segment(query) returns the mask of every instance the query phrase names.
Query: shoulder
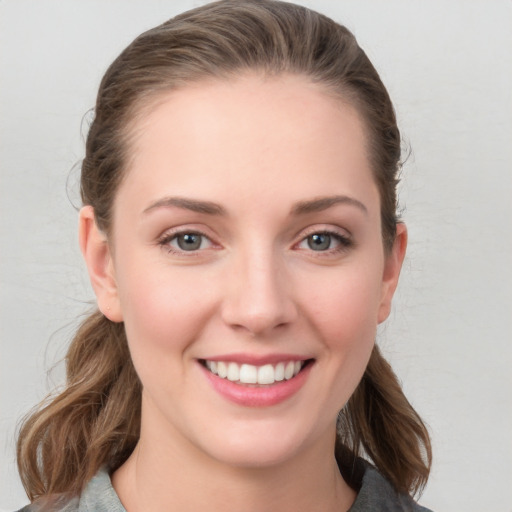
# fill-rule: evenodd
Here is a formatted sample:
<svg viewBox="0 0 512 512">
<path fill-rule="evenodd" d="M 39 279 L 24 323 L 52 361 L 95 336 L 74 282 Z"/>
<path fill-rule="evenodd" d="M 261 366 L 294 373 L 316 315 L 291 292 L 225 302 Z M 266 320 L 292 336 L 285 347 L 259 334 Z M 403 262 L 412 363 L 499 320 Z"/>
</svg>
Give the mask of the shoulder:
<svg viewBox="0 0 512 512">
<path fill-rule="evenodd" d="M 40 499 L 16 512 L 96 512 L 100 511 L 105 512 L 126 512 L 112 486 L 108 471 L 103 467 L 89 482 L 80 495 L 72 498 L 54 497 Z"/>
<path fill-rule="evenodd" d="M 360 488 L 356 500 L 348 512 L 365 512 L 369 511 L 376 512 L 433 512 L 428 509 L 417 504 L 409 495 L 397 493 L 389 482 L 374 468 L 370 464 L 365 464 L 364 472 Z"/>
<path fill-rule="evenodd" d="M 71 498 L 67 498 L 60 496 L 53 496 L 41 498 L 17 511 L 18 512 L 73 512 L 78 511 L 78 503 L 79 501 L 77 497 Z"/>
</svg>

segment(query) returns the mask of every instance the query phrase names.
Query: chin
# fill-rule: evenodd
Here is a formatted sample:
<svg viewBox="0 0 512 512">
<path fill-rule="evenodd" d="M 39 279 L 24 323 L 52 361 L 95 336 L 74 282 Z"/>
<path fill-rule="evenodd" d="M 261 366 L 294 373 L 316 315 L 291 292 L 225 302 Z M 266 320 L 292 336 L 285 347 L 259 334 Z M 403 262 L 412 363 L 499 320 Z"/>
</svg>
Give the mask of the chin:
<svg viewBox="0 0 512 512">
<path fill-rule="evenodd" d="M 221 453 L 212 454 L 220 462 L 233 467 L 244 469 L 258 469 L 269 468 L 279 466 L 294 458 L 298 450 L 294 450 L 293 447 L 285 446 L 275 446 L 274 443 L 270 445 L 267 441 L 266 443 L 257 443 L 250 445 L 246 443 L 240 446 L 231 446 L 226 450 Z"/>
<path fill-rule="evenodd" d="M 209 440 L 209 446 L 204 448 L 213 459 L 230 466 L 239 468 L 250 469 L 268 468 L 282 465 L 300 456 L 303 451 L 307 450 L 307 446 L 312 443 L 311 437 L 305 430 L 301 432 L 296 429 L 282 425 L 269 425 L 263 422 L 259 425 L 244 425 L 232 430 L 227 436 L 224 431 Z"/>
</svg>

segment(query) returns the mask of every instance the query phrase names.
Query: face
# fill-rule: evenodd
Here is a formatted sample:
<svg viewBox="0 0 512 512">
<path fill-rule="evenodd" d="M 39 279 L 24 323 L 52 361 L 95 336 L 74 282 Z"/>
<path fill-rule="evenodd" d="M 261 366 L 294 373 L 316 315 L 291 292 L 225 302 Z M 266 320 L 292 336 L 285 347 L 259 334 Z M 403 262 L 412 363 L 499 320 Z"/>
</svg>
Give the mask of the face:
<svg viewBox="0 0 512 512">
<path fill-rule="evenodd" d="M 287 76 L 271 79 L 248 75 L 235 81 L 204 83 L 166 94 L 135 126 L 130 166 L 116 196 L 110 249 L 94 253 L 93 226 L 86 210 L 82 212 L 82 242 L 101 309 L 114 321 L 124 321 L 132 358 L 143 385 L 142 437 L 172 443 L 230 465 L 254 467 L 280 463 L 327 444 L 332 454 L 337 414 L 352 394 L 363 373 L 373 346 L 377 324 L 387 316 L 405 246 L 402 242 L 386 257 L 382 243 L 379 195 L 369 165 L 362 122 L 354 108 L 335 99 L 304 78 Z"/>
</svg>

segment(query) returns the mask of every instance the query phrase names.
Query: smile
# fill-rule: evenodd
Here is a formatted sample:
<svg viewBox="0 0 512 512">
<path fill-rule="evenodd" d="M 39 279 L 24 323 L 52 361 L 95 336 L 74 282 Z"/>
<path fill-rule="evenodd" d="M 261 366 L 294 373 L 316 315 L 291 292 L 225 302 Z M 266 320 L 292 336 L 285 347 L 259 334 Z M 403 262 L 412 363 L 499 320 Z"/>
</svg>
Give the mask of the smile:
<svg viewBox="0 0 512 512">
<path fill-rule="evenodd" d="M 237 362 L 221 358 L 215 359 L 199 359 L 198 363 L 207 381 L 216 392 L 229 401 L 245 407 L 266 407 L 276 405 L 289 399 L 296 394 L 306 384 L 316 359 L 295 359 L 285 356 L 281 358 L 276 355 L 264 358 L 267 360 L 258 361 L 251 357 L 236 355 Z"/>
<path fill-rule="evenodd" d="M 239 364 L 235 362 L 203 360 L 203 365 L 213 374 L 223 379 L 242 384 L 271 385 L 277 382 L 289 380 L 296 376 L 308 361 L 285 361 L 274 364 L 266 364 L 259 366 L 248 364 Z"/>
</svg>

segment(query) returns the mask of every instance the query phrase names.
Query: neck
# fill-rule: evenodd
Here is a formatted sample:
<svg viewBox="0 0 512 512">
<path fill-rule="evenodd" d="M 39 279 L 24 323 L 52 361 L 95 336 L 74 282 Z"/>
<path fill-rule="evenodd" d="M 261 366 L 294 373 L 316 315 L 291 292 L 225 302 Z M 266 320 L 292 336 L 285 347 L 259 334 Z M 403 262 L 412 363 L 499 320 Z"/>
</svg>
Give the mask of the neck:
<svg viewBox="0 0 512 512">
<path fill-rule="evenodd" d="M 355 493 L 345 482 L 339 472 L 334 455 L 334 431 L 325 436 L 319 442 L 286 461 L 262 467 L 247 467 L 233 466 L 211 458 L 184 439 L 156 431 L 143 423 L 140 440 L 132 455 L 114 474 L 112 478 L 114 487 L 124 506 L 128 512 L 167 510 L 196 511 L 206 509 L 212 512 L 224 511 L 264 512 L 268 511 L 293 512 L 320 510 L 327 512 L 339 512 L 348 510 L 355 499 Z"/>
</svg>

